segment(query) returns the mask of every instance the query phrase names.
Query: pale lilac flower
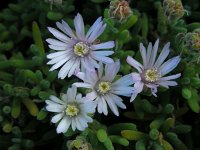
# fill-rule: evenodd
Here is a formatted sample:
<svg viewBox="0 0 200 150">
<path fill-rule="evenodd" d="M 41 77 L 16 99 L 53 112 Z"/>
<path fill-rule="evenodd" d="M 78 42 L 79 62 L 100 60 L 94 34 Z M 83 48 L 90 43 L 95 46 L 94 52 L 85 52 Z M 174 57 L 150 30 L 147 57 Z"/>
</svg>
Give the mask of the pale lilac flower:
<svg viewBox="0 0 200 150">
<path fill-rule="evenodd" d="M 138 94 L 138 93 L 142 92 L 144 88 L 150 88 L 153 95 L 156 96 L 158 86 L 162 86 L 167 88 L 170 86 L 176 86 L 177 82 L 171 80 L 173 80 L 178 78 L 182 75 L 179 73 L 177 74 L 164 77 L 164 76 L 170 72 L 177 66 L 180 61 L 180 56 L 177 56 L 172 58 L 165 62 L 164 62 L 168 55 L 169 55 L 169 51 L 170 43 L 167 43 L 163 48 L 160 54 L 156 60 L 156 58 L 159 44 L 159 38 L 152 47 L 152 43 L 149 43 L 147 50 L 146 49 L 141 42 L 140 47 L 140 52 L 142 57 L 143 63 L 143 65 L 134 59 L 129 56 L 127 58 L 127 62 L 132 66 L 139 72 L 137 73 L 132 73 L 132 75 L 134 82 L 134 90 L 131 99 L 132 102 Z"/>
<path fill-rule="evenodd" d="M 120 78 L 116 81 L 114 80 L 120 68 L 120 63 L 118 60 L 117 62 L 105 65 L 105 72 L 104 72 L 102 63 L 100 63 L 100 67 L 95 71 L 91 71 L 87 70 L 85 73 L 81 72 L 80 71 L 77 75 L 80 79 L 84 81 L 85 82 L 79 82 L 72 84 L 78 87 L 81 87 L 88 88 L 91 90 L 86 96 L 88 99 L 93 100 L 97 103 L 97 109 L 99 113 L 103 113 L 104 115 L 108 115 L 108 110 L 107 105 L 109 106 L 111 110 L 115 115 L 119 116 L 118 106 L 119 107 L 125 110 L 126 106 L 122 103 L 123 100 L 118 95 L 130 97 L 134 88 L 129 85 L 133 84 L 133 82 L 131 74 L 124 76 Z"/>
<path fill-rule="evenodd" d="M 92 122 L 93 120 L 89 115 L 88 117 L 88 113 L 94 113 L 95 111 L 95 106 L 94 102 L 90 101 L 86 101 L 88 100 L 80 94 L 77 94 L 77 88 L 74 86 L 73 85 L 71 89 L 70 87 L 67 91 L 67 94 L 63 94 L 60 99 L 54 96 L 50 96 L 50 99 L 45 101 L 47 105 L 46 108 L 49 112 L 52 112 L 57 114 L 53 117 L 52 118 L 51 122 L 54 123 L 58 123 L 57 129 L 57 133 L 66 133 L 71 124 L 71 126 L 74 131 L 76 130 L 76 128 L 81 131 L 83 131 L 87 126 L 88 128 L 88 123 Z"/>
<path fill-rule="evenodd" d="M 49 44 L 49 48 L 57 51 L 46 56 L 48 57 L 46 58 L 51 59 L 47 64 L 53 65 L 50 70 L 50 72 L 60 67 L 61 68 L 58 74 L 58 78 L 64 79 L 67 75 L 69 77 L 74 74 L 74 72 L 78 70 L 91 69 L 91 70 L 99 67 L 97 61 L 101 61 L 104 63 L 111 63 L 114 61 L 107 56 L 111 55 L 115 52 L 108 50 L 102 50 L 105 49 L 109 49 L 115 47 L 114 41 L 110 41 L 102 43 L 97 44 L 95 40 L 102 34 L 106 27 L 106 24 L 104 24 L 101 17 L 98 18 L 90 28 L 85 35 L 85 29 L 83 19 L 81 15 L 78 13 L 74 20 L 75 34 L 66 22 L 62 21 L 61 23 L 59 22 L 56 23 L 57 27 L 63 32 L 61 32 L 54 28 L 50 27 L 47 29 L 58 39 L 52 39 L 50 38 L 46 40 Z"/>
</svg>

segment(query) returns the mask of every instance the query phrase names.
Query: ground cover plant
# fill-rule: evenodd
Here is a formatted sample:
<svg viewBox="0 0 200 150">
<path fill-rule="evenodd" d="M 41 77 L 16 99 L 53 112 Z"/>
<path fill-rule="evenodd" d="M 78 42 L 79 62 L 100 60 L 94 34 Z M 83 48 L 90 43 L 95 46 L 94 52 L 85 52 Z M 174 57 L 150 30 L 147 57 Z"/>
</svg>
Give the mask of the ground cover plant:
<svg viewBox="0 0 200 150">
<path fill-rule="evenodd" d="M 42 149 L 57 150 L 199 150 L 200 128 L 200 99 L 199 95 L 200 83 L 200 2 L 196 0 L 102 0 L 9 0 L 0 4 L 0 142 L 0 150 L 38 150 Z"/>
</svg>

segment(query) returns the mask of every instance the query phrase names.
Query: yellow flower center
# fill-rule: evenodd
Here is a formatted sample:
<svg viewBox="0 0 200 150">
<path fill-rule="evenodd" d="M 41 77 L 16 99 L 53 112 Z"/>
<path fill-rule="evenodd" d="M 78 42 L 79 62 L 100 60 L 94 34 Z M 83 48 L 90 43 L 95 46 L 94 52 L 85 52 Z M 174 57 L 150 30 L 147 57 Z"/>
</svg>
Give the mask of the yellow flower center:
<svg viewBox="0 0 200 150">
<path fill-rule="evenodd" d="M 148 69 L 145 73 L 145 80 L 151 82 L 157 81 L 161 76 L 161 74 L 155 69 Z"/>
<path fill-rule="evenodd" d="M 76 116 L 79 112 L 79 110 L 76 105 L 72 104 L 68 104 L 70 105 L 67 105 L 66 111 L 65 109 L 66 115 L 67 115 L 71 117 L 72 117 Z"/>
<path fill-rule="evenodd" d="M 110 84 L 112 83 L 103 81 L 99 83 L 98 88 L 98 92 L 101 94 L 106 94 L 111 88 Z"/>
<path fill-rule="evenodd" d="M 79 42 L 75 44 L 74 47 L 74 52 L 77 56 L 84 57 L 87 53 L 88 55 L 88 53 L 90 49 L 90 47 L 82 42 Z"/>
</svg>

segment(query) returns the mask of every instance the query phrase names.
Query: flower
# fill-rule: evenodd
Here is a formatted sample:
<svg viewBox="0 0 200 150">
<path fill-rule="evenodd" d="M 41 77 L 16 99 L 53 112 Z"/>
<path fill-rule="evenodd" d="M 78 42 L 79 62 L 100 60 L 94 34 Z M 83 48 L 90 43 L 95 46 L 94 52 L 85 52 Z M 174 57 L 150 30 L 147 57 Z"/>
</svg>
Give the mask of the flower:
<svg viewBox="0 0 200 150">
<path fill-rule="evenodd" d="M 53 65 L 50 70 L 51 71 L 52 71 L 62 66 L 58 74 L 58 78 L 64 79 L 67 75 L 69 77 L 74 74 L 75 71 L 80 70 L 80 68 L 95 70 L 93 69 L 99 67 L 97 61 L 101 61 L 104 63 L 111 63 L 114 61 L 110 58 L 106 56 L 108 56 L 114 53 L 113 51 L 102 51 L 102 49 L 109 49 L 114 47 L 115 46 L 114 41 L 110 41 L 98 44 L 94 41 L 102 34 L 106 27 L 106 24 L 103 24 L 102 18 L 100 17 L 96 20 L 94 24 L 91 26 L 86 35 L 85 34 L 84 24 L 82 16 L 78 13 L 74 20 L 74 22 L 76 34 L 74 34 L 74 33 L 67 23 L 62 20 L 62 22 L 57 22 L 56 24 L 57 26 L 63 33 L 54 28 L 48 27 L 49 31 L 59 40 L 49 38 L 49 39 L 45 40 L 49 43 L 49 48 L 50 48 L 57 51 L 48 55 L 47 56 L 48 59 L 51 59 L 47 64 Z"/>
<path fill-rule="evenodd" d="M 67 94 L 63 94 L 60 100 L 59 98 L 58 98 L 54 96 L 50 96 L 50 99 L 45 101 L 47 105 L 46 108 L 49 112 L 53 112 L 57 114 L 51 119 L 52 124 L 53 123 L 58 123 L 57 129 L 57 133 L 63 133 L 67 132 L 68 129 L 71 124 L 72 129 L 75 131 L 76 128 L 81 131 L 83 131 L 87 126 L 88 128 L 88 122 L 92 122 L 94 120 L 89 116 L 86 114 L 90 113 L 94 113 L 95 111 L 95 106 L 94 102 L 89 101 L 88 102 L 84 96 L 83 98 L 81 94 L 77 94 L 77 88 L 74 86 L 73 85 L 71 89 L 70 87 L 67 91 Z"/>
<path fill-rule="evenodd" d="M 169 51 L 170 43 L 167 43 L 162 50 L 156 61 L 156 58 L 159 44 L 159 40 L 157 40 L 152 48 L 152 43 L 149 43 L 147 50 L 146 52 L 146 49 L 141 42 L 140 47 L 140 52 L 142 57 L 143 63 L 143 65 L 134 59 L 129 56 L 127 58 L 127 63 L 135 68 L 139 73 L 132 73 L 132 77 L 134 81 L 134 90 L 133 94 L 131 98 L 131 101 L 133 101 L 137 95 L 139 93 L 143 91 L 144 87 L 150 88 L 153 95 L 156 96 L 157 88 L 158 86 L 162 86 L 167 88 L 170 86 L 175 86 L 178 84 L 174 81 L 170 81 L 172 80 L 180 77 L 182 75 L 179 73 L 177 74 L 164 77 L 164 76 L 170 72 L 177 66 L 180 61 L 180 56 L 177 56 L 172 58 L 165 62 L 164 62 L 168 55 L 169 55 Z"/>
<path fill-rule="evenodd" d="M 103 74 L 103 65 L 104 64 L 100 63 L 100 66 L 97 71 L 91 71 L 87 70 L 85 73 L 81 72 L 77 73 L 77 77 L 83 80 L 85 82 L 79 82 L 72 84 L 78 87 L 82 87 L 91 89 L 91 92 L 87 93 L 86 97 L 91 100 L 95 101 L 97 105 L 97 109 L 99 113 L 104 113 L 102 114 L 107 115 L 108 113 L 107 105 L 109 106 L 111 110 L 115 115 L 119 116 L 118 107 L 125 109 L 126 107 L 122 102 L 123 100 L 118 95 L 130 97 L 132 93 L 133 89 L 134 88 L 129 86 L 133 83 L 131 75 L 131 74 L 122 77 L 116 81 L 114 80 L 120 68 L 120 63 L 121 62 L 117 61 L 115 62 L 110 64 L 106 64 L 105 67 L 105 74 Z"/>
</svg>

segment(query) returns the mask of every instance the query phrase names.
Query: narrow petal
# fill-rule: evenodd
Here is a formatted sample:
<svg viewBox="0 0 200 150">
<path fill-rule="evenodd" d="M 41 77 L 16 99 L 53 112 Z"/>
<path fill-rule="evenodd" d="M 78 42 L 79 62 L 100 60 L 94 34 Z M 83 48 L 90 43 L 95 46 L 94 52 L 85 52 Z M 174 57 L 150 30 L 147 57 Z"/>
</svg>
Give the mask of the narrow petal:
<svg viewBox="0 0 200 150">
<path fill-rule="evenodd" d="M 72 85 L 75 85 L 77 87 L 90 88 L 92 88 L 90 84 L 81 82 L 77 82 Z"/>
<path fill-rule="evenodd" d="M 64 58 L 66 59 L 61 60 L 52 66 L 49 71 L 52 71 L 58 68 L 63 65 L 67 60 L 68 62 L 68 58 Z"/>
<path fill-rule="evenodd" d="M 97 55 L 108 56 L 112 55 L 114 52 L 112 51 L 93 51 L 93 53 L 92 51 L 93 55 Z"/>
<path fill-rule="evenodd" d="M 111 91 L 110 92 L 117 95 L 127 96 L 127 97 L 131 96 L 131 95 L 133 91 L 133 87 L 123 86 L 121 86 L 117 87 L 119 86 L 114 87 L 116 86 L 112 87 Z"/>
<path fill-rule="evenodd" d="M 95 91 L 91 91 L 93 92 L 87 93 L 86 97 L 87 99 L 92 100 L 96 99 L 97 95 L 97 93 Z"/>
<path fill-rule="evenodd" d="M 56 29 L 51 27 L 48 27 L 48 29 L 55 37 L 63 42 L 68 43 L 72 42 L 71 41 L 71 39 L 70 39 L 65 35 Z"/>
<path fill-rule="evenodd" d="M 126 75 L 122 77 L 112 84 L 114 86 L 128 86 L 133 84 L 134 82 L 133 81 L 132 74 L 127 74 L 129 75 Z"/>
<path fill-rule="evenodd" d="M 121 98 L 118 96 L 114 94 L 110 93 L 109 92 L 109 96 L 112 97 L 113 100 L 117 106 L 123 109 L 126 109 L 126 105 L 125 105 L 121 102 L 123 101 L 122 98 Z"/>
<path fill-rule="evenodd" d="M 77 130 L 76 129 L 76 123 L 74 119 L 72 117 L 71 122 L 71 126 L 73 131 Z"/>
<path fill-rule="evenodd" d="M 154 63 L 155 63 L 155 61 L 158 49 L 159 43 L 159 39 L 157 39 L 153 47 L 153 49 L 151 55 L 151 56 L 148 63 L 148 67 L 152 68 Z"/>
<path fill-rule="evenodd" d="M 127 59 L 127 63 L 138 70 L 141 74 L 143 67 L 139 62 L 132 58 L 133 57 L 128 56 Z"/>
<path fill-rule="evenodd" d="M 85 104 L 80 104 L 81 109 L 86 113 L 94 113 L 95 112 L 96 102 L 92 101 L 89 101 L 87 100 L 83 103 Z"/>
<path fill-rule="evenodd" d="M 66 61 L 65 65 L 63 65 L 58 74 L 58 78 L 64 79 L 67 75 L 71 68 L 75 62 L 75 60 L 77 59 L 74 58 L 70 59 L 67 63 Z"/>
<path fill-rule="evenodd" d="M 148 68 L 148 66 L 152 52 L 152 43 L 150 42 L 147 48 L 147 57 L 146 55 L 147 66 Z M 145 67 L 145 69 L 146 69 L 146 68 Z"/>
<path fill-rule="evenodd" d="M 64 106 L 62 105 L 47 105 L 46 108 L 48 111 L 53 112 L 58 112 L 58 113 L 63 111 L 64 110 Z"/>
<path fill-rule="evenodd" d="M 104 114 L 104 115 L 108 115 L 108 112 L 106 100 L 105 101 L 104 97 L 101 97 L 102 103 L 102 110 Z"/>
<path fill-rule="evenodd" d="M 154 65 L 156 67 L 154 68 L 159 68 L 165 60 L 169 54 L 170 50 L 169 51 L 170 44 L 168 41 L 167 45 L 166 43 L 162 50 L 157 60 Z"/>
<path fill-rule="evenodd" d="M 99 80 L 102 76 L 103 72 L 103 65 L 101 61 L 99 64 L 98 73 Z"/>
<path fill-rule="evenodd" d="M 58 134 L 59 133 L 63 133 L 67 132 L 68 129 L 70 125 L 71 121 L 66 117 L 64 117 L 58 125 L 56 130 Z"/>
<path fill-rule="evenodd" d="M 68 74 L 68 77 L 73 76 L 71 75 L 75 74 L 75 72 L 76 68 L 80 68 L 80 59 L 77 58 L 75 62 L 72 66 Z"/>
<path fill-rule="evenodd" d="M 53 102 L 55 102 L 59 104 L 66 104 L 64 102 L 55 96 L 51 95 L 50 98 Z"/>
<path fill-rule="evenodd" d="M 118 59 L 116 62 L 108 64 L 106 64 L 105 69 L 105 75 L 104 79 L 107 81 L 112 82 L 118 72 L 120 68 L 120 63 Z"/>
<path fill-rule="evenodd" d="M 93 42 L 102 34 L 106 27 L 106 24 L 103 25 L 103 23 L 101 21 L 96 28 L 96 30 L 94 30 L 88 38 L 88 40 L 91 44 Z"/>
<path fill-rule="evenodd" d="M 67 47 L 69 45 L 65 43 L 57 40 L 55 39 L 49 38 L 45 40 L 51 45 L 59 46 L 63 46 Z"/>
<path fill-rule="evenodd" d="M 131 97 L 130 101 L 131 103 L 134 99 L 135 101 L 136 96 L 137 98 L 138 93 L 137 92 L 133 92 L 132 96 Z"/>
<path fill-rule="evenodd" d="M 177 74 L 168 76 L 160 78 L 160 80 L 171 80 L 179 78 L 181 75 L 181 73 L 179 73 Z"/>
<path fill-rule="evenodd" d="M 160 72 L 162 76 L 163 76 L 170 72 L 177 66 L 180 61 L 180 56 L 175 56 L 177 57 L 174 57 L 170 59 L 162 65 L 161 66 L 159 69 Z"/>
<path fill-rule="evenodd" d="M 84 34 L 85 36 L 84 29 L 84 24 L 82 16 L 78 13 L 74 20 L 74 24 L 76 31 L 76 33 L 78 37 L 80 40 L 84 40 Z"/>
<path fill-rule="evenodd" d="M 96 55 L 92 53 L 91 54 L 92 58 L 93 58 L 104 63 L 113 63 L 114 62 L 112 58 L 111 60 L 111 58 L 100 55 Z"/>
<path fill-rule="evenodd" d="M 164 87 L 168 88 L 168 86 L 176 86 L 177 84 L 177 82 L 173 81 L 159 81 L 158 84 Z"/>
<path fill-rule="evenodd" d="M 134 92 L 140 93 L 141 92 L 142 92 L 144 84 L 145 83 L 138 81 L 140 82 L 136 82 L 134 85 Z"/>
<path fill-rule="evenodd" d="M 107 101 L 107 103 L 113 113 L 117 116 L 119 116 L 119 112 L 117 107 L 115 103 L 114 102 L 111 97 L 107 96 L 105 96 Z"/>
<path fill-rule="evenodd" d="M 76 39 L 76 37 L 73 32 L 72 30 L 67 23 L 63 20 L 62 19 L 62 24 L 64 29 L 65 29 L 67 35 L 75 39 Z"/>
<path fill-rule="evenodd" d="M 50 59 L 63 55 L 67 54 L 67 51 L 62 51 L 53 53 L 47 55 L 47 58 Z"/>
<path fill-rule="evenodd" d="M 115 45 L 114 41 L 107 41 L 109 42 L 100 43 L 100 44 L 93 45 L 90 47 L 94 50 L 105 49 L 110 49 L 114 47 Z"/>
<path fill-rule="evenodd" d="M 64 113 L 60 113 L 58 114 L 53 117 L 52 117 L 51 121 L 52 123 L 56 123 L 61 120 L 64 115 Z"/>
<path fill-rule="evenodd" d="M 68 50 L 67 49 L 71 47 L 67 46 L 60 46 L 52 45 L 48 45 L 50 49 L 58 51 Z"/>
<path fill-rule="evenodd" d="M 68 57 L 64 55 L 66 54 L 59 56 L 54 58 L 48 62 L 46 63 L 50 65 L 50 64 L 54 64 L 59 62 L 60 60 L 67 59 L 66 57 Z M 68 56 L 70 56 L 69 54 Z"/>
<path fill-rule="evenodd" d="M 148 67 L 147 66 L 147 55 L 146 48 L 142 45 L 144 44 L 140 43 L 140 52 L 142 57 L 144 68 Z"/>
<path fill-rule="evenodd" d="M 96 30 L 97 27 L 102 20 L 102 17 L 99 17 L 93 24 L 88 31 L 86 35 L 86 39 L 90 36 L 93 31 Z"/>
</svg>

